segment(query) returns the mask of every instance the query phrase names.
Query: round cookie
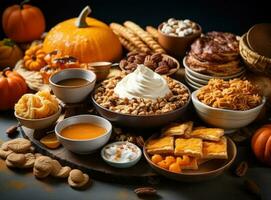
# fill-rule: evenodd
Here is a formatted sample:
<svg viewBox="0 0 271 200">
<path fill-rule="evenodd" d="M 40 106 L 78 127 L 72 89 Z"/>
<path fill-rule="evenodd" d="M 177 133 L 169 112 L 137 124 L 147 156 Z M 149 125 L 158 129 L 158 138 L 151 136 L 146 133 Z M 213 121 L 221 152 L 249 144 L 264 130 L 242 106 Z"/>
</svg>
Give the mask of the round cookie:
<svg viewBox="0 0 271 200">
<path fill-rule="evenodd" d="M 34 166 L 35 160 L 35 155 L 32 153 L 26 153 L 25 155 L 26 161 L 22 167 L 25 168 L 32 168 Z"/>
<path fill-rule="evenodd" d="M 51 175 L 53 176 L 57 176 L 57 175 L 61 169 L 62 167 L 60 163 L 56 160 L 52 160 L 51 162 L 52 166 Z"/>
<path fill-rule="evenodd" d="M 0 158 L 5 159 L 6 159 L 9 154 L 14 153 L 10 150 L 3 150 L 1 147 L 0 150 Z"/>
<path fill-rule="evenodd" d="M 62 167 L 56 176 L 56 177 L 61 178 L 67 178 L 68 177 L 71 170 L 72 169 L 68 166 L 63 166 L 65 167 Z"/>
<path fill-rule="evenodd" d="M 50 157 L 46 156 L 41 156 L 37 158 L 34 163 L 34 169 L 35 169 L 42 172 L 46 172 L 50 174 L 52 170 L 52 159 Z"/>
<path fill-rule="evenodd" d="M 8 149 L 11 150 L 16 153 L 25 153 L 30 150 L 31 144 L 32 143 L 28 140 L 23 138 L 16 138 L 16 139 L 9 141 L 7 145 Z"/>
<path fill-rule="evenodd" d="M 8 155 L 6 159 L 6 163 L 11 166 L 13 165 L 15 167 L 22 167 L 25 163 L 26 162 L 26 158 L 24 154 L 22 154 L 12 153 Z M 11 163 L 12 165 L 9 164 Z"/>
<path fill-rule="evenodd" d="M 88 182 L 89 180 L 89 176 L 87 174 L 83 174 L 83 172 L 82 171 L 77 169 L 72 169 L 70 173 L 68 178 L 68 182 L 71 187 L 78 188 L 85 186 Z"/>
<path fill-rule="evenodd" d="M 49 176 L 50 172 L 51 171 L 41 171 L 34 168 L 33 169 L 33 173 L 35 177 L 40 179 L 45 178 L 48 176 Z"/>
</svg>

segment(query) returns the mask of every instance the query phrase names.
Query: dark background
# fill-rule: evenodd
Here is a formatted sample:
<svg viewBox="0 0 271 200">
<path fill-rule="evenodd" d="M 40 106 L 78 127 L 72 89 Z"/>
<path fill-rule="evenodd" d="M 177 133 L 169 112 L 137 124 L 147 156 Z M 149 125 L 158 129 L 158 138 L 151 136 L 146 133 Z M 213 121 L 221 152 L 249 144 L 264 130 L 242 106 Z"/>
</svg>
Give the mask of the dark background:
<svg viewBox="0 0 271 200">
<path fill-rule="evenodd" d="M 31 4 L 37 6 L 43 11 L 47 23 L 46 30 L 49 30 L 53 26 L 66 19 L 78 16 L 82 8 L 86 5 L 90 5 L 93 11 L 92 16 L 101 20 L 108 24 L 111 22 L 123 22 L 126 20 L 131 20 L 143 26 L 150 25 L 156 26 L 163 21 L 171 17 L 182 19 L 188 18 L 197 22 L 202 26 L 204 32 L 215 30 L 233 32 L 240 35 L 246 32 L 253 24 L 264 22 L 271 22 L 271 11 L 267 1 L 257 0 L 253 1 L 223 0 L 204 0 L 200 1 L 196 0 L 162 0 L 158 1 L 128 0 L 67 0 L 31 0 Z M 18 0 L 0 0 L 0 12 L 1 16 L 5 8 L 10 5 L 21 2 Z M 4 35 L 1 26 L 0 34 L 0 38 L 4 38 Z"/>
</svg>

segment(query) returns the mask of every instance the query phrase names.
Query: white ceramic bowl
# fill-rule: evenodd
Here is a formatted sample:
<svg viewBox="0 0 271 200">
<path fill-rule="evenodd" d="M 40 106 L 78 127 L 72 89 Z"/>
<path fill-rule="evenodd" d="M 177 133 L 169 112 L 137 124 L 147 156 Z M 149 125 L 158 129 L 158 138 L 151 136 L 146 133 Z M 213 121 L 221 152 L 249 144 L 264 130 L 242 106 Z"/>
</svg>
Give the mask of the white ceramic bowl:
<svg viewBox="0 0 271 200">
<path fill-rule="evenodd" d="M 15 112 L 14 113 L 15 116 L 21 125 L 31 129 L 43 129 L 49 127 L 55 123 L 58 119 L 61 113 L 61 107 L 60 105 L 58 111 L 54 114 L 50 116 L 45 118 L 35 119 L 29 119 L 21 117 Z"/>
<path fill-rule="evenodd" d="M 51 88 L 56 97 L 66 103 L 78 103 L 82 101 L 90 94 L 93 89 L 95 85 L 96 80 L 96 76 L 95 73 L 89 70 L 81 69 L 76 69 L 68 69 L 62 70 L 54 74 L 50 77 L 49 82 Z M 81 78 L 85 79 L 89 81 L 89 83 L 83 85 L 77 86 L 66 86 L 58 85 L 57 83 L 62 80 L 68 79 L 70 78 Z"/>
<path fill-rule="evenodd" d="M 82 154 L 88 154 L 100 148 L 106 144 L 110 138 L 112 130 L 112 126 L 110 122 L 107 120 L 101 117 L 93 115 L 76 115 L 78 116 L 73 116 L 65 119 L 57 124 L 55 128 L 55 132 L 58 139 L 63 146 L 67 149 L 75 153 Z M 69 126 L 74 124 L 78 124 L 79 123 L 91 123 L 97 125 L 106 129 L 106 133 L 96 138 L 90 139 L 81 140 L 75 139 L 71 139 L 64 137 L 60 134 L 63 129 Z M 80 132 L 77 133 L 80 134 Z"/>
<path fill-rule="evenodd" d="M 246 126 L 255 120 L 259 114 L 266 101 L 265 97 L 263 97 L 262 103 L 258 106 L 252 109 L 244 111 L 237 111 L 224 109 L 214 108 L 207 105 L 206 105 L 198 100 L 197 95 L 197 94 L 199 90 L 197 90 L 192 93 L 192 101 L 196 111 L 200 118 L 207 123 L 213 126 L 225 129 L 226 133 L 228 132 L 229 133 L 235 131 L 235 130 Z"/>
<path fill-rule="evenodd" d="M 238 78 L 244 74 L 245 73 L 245 69 L 243 69 L 239 72 L 235 74 L 228 76 L 219 76 L 221 77 L 215 76 L 211 76 L 199 73 L 199 72 L 194 71 L 189 67 L 188 66 L 186 63 L 186 57 L 184 57 L 183 60 L 183 65 L 185 68 L 190 74 L 191 75 L 199 79 L 206 80 L 208 81 L 209 80 L 213 78 L 221 78 L 225 80 L 233 79 L 234 78 Z"/>
<path fill-rule="evenodd" d="M 132 143 L 125 141 L 121 141 L 117 142 L 111 143 L 105 146 L 101 151 L 101 156 L 105 162 L 111 166 L 118 168 L 128 168 L 133 166 L 141 159 L 142 153 L 141 149 L 139 147 Z M 138 152 L 139 152 L 136 158 L 133 160 L 126 162 L 116 162 L 109 160 L 105 157 L 105 149 L 110 146 L 116 144 L 123 144 L 125 143 L 129 143 L 127 144 L 132 145 L 137 148 Z"/>
</svg>

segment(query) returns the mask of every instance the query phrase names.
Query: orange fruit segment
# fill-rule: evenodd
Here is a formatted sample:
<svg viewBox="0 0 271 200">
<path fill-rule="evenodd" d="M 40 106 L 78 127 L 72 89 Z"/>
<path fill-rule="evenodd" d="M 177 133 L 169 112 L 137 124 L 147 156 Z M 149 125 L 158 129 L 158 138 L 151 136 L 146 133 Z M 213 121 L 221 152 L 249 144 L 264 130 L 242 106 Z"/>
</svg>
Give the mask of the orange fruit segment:
<svg viewBox="0 0 271 200">
<path fill-rule="evenodd" d="M 163 160 L 162 156 L 158 154 L 156 154 L 151 157 L 152 162 L 156 164 L 161 161 Z"/>
<path fill-rule="evenodd" d="M 169 167 L 169 171 L 177 173 L 180 173 L 181 171 L 180 165 L 176 162 L 174 163 L 172 163 Z"/>
<path fill-rule="evenodd" d="M 49 134 L 42 138 L 40 141 L 42 144 L 51 149 L 55 149 L 59 147 L 60 146 L 60 142 L 57 139 L 56 135 L 54 133 L 50 133 L 52 134 Z"/>
</svg>

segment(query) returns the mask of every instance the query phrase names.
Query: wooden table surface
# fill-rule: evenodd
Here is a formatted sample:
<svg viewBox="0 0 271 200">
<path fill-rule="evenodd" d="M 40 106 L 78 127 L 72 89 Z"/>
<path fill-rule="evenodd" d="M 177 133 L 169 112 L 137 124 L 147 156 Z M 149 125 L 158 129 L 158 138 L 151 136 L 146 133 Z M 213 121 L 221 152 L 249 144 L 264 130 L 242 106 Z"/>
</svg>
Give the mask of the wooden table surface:
<svg viewBox="0 0 271 200">
<path fill-rule="evenodd" d="M 181 200 L 212 199 L 226 200 L 233 199 L 245 200 L 257 198 L 246 191 L 242 182 L 247 178 L 252 179 L 260 186 L 262 199 L 271 200 L 271 192 L 270 188 L 271 182 L 271 169 L 264 166 L 256 162 L 253 157 L 250 150 L 249 144 L 246 143 L 238 146 L 238 155 L 235 164 L 224 174 L 210 181 L 198 183 L 182 183 L 164 179 L 160 179 L 160 182 L 153 187 L 157 188 L 159 197 L 155 199 L 168 199 L 172 200 L 177 199 Z M 136 188 L 140 186 L 150 186 L 150 183 L 146 182 L 145 184 L 137 185 L 132 185 L 128 179 L 126 184 L 110 183 L 94 180 L 92 185 L 84 191 L 73 190 L 64 180 L 57 180 L 53 178 L 48 178 L 44 180 L 38 180 L 32 175 L 32 171 L 18 170 L 11 170 L 6 167 L 4 161 L 0 159 L 0 200 L 7 200 L 40 199 L 38 200 L 47 199 L 78 199 L 82 200 L 87 199 L 91 199 L 100 200 L 105 199 L 116 200 L 128 199 L 130 200 L 139 199 L 133 191 Z M 16 123 L 16 120 L 13 116 L 12 112 L 0 112 L 0 138 L 1 142 L 5 141 L 9 139 L 5 133 L 6 128 Z M 250 166 L 246 176 L 243 178 L 236 177 L 232 172 L 236 164 L 243 160 L 247 160 Z"/>
</svg>

